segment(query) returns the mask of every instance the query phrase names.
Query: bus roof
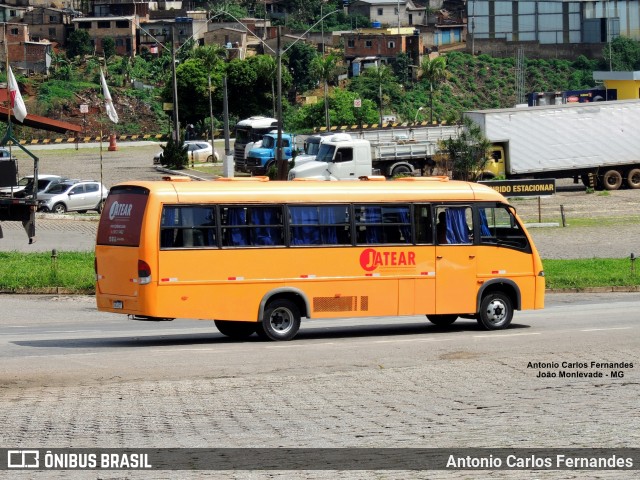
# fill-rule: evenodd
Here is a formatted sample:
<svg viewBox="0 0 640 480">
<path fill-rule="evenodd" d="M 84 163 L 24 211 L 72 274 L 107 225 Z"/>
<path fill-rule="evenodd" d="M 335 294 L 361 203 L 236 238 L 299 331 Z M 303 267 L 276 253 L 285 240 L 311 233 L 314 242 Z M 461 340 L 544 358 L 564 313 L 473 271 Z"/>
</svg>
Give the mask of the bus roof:
<svg viewBox="0 0 640 480">
<path fill-rule="evenodd" d="M 256 177 L 235 181 L 230 179 L 207 181 L 133 181 L 120 183 L 116 186 L 137 186 L 147 188 L 151 195 L 172 196 L 178 195 L 178 202 L 193 202 L 272 203 L 276 202 L 297 203 L 311 203 L 324 202 L 331 203 L 409 201 L 487 201 L 508 203 L 504 197 L 493 189 L 481 184 L 450 180 L 440 177 L 425 177 L 398 179 L 391 181 L 350 181 L 340 182 L 314 181 L 261 181 Z"/>
</svg>

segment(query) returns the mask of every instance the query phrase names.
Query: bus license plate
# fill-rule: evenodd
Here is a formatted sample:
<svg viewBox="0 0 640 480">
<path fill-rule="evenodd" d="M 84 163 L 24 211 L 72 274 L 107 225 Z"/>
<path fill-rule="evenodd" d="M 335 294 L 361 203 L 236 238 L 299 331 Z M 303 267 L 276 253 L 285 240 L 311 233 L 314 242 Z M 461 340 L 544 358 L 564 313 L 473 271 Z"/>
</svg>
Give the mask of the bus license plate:
<svg viewBox="0 0 640 480">
<path fill-rule="evenodd" d="M 123 309 L 123 302 L 118 300 L 114 301 L 113 302 L 113 308 L 116 309 Z"/>
</svg>

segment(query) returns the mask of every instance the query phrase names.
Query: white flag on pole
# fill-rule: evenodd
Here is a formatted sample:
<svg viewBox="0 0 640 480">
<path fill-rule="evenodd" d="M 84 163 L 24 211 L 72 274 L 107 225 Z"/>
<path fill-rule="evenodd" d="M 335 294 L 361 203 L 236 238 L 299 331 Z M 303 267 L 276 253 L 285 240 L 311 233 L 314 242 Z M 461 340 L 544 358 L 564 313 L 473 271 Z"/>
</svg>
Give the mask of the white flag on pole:
<svg viewBox="0 0 640 480">
<path fill-rule="evenodd" d="M 114 106 L 105 78 L 101 69 L 100 71 L 102 88 L 103 90 L 103 95 L 105 99 L 105 106 L 107 114 L 110 120 L 114 123 L 118 123 L 119 118 Z"/>
<path fill-rule="evenodd" d="M 22 123 L 27 115 L 27 111 L 18 86 L 10 66 L 8 69 L 8 79 L 10 95 L 10 104 L 14 115 L 16 119 Z"/>
</svg>

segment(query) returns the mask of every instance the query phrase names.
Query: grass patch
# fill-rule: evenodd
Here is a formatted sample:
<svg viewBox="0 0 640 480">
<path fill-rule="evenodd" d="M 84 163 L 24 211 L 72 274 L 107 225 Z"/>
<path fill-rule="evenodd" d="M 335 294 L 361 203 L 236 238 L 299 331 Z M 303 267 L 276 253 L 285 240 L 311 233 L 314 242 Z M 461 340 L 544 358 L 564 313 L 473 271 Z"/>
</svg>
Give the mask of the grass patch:
<svg viewBox="0 0 640 480">
<path fill-rule="evenodd" d="M 566 228 L 577 227 L 594 227 L 627 226 L 631 224 L 640 224 L 640 216 L 626 216 L 624 217 L 609 217 L 587 218 L 573 217 L 566 220 L 567 224 Z M 559 215 L 557 218 L 543 217 L 542 222 L 545 223 L 556 223 L 561 224 L 561 219 Z M 534 223 L 538 223 L 538 217 L 523 216 L 521 217 L 526 224 Z M 541 228 L 546 229 L 547 227 L 539 227 L 535 229 L 537 230 Z M 557 227 L 548 227 L 551 229 L 557 229 Z M 532 228 L 528 230 L 531 232 Z"/>
<path fill-rule="evenodd" d="M 94 289 L 95 276 L 93 266 L 94 252 L 59 252 L 56 259 L 52 259 L 51 252 L 36 253 L 0 252 L 0 290 L 19 290 L 42 289 L 56 287 L 61 287 L 79 293 L 92 293 Z"/>
<path fill-rule="evenodd" d="M 94 293 L 93 252 L 59 252 L 57 259 L 52 259 L 50 253 L 34 253 L 0 252 L 0 290 L 11 291 L 61 288 L 80 293 Z M 583 289 L 595 287 L 628 286 L 640 286 L 640 261 L 633 272 L 631 268 L 632 264 L 629 258 L 617 259 L 595 259 L 557 260 L 544 260 L 547 289 Z"/>
<path fill-rule="evenodd" d="M 550 289 L 564 289 L 569 288 L 582 289 L 596 287 L 625 286 L 640 286 L 640 264 L 634 266 L 636 271 L 632 271 L 632 263 L 629 258 L 617 259 L 608 259 L 594 258 L 592 259 L 550 260 L 543 260 L 546 279 L 546 286 Z"/>
</svg>

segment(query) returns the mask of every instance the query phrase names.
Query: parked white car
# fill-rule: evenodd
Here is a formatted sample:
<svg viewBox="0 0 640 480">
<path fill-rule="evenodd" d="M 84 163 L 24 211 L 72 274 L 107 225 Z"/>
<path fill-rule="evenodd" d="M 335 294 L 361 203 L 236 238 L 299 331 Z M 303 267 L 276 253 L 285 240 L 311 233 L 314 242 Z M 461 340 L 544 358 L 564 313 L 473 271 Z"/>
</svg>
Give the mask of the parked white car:
<svg viewBox="0 0 640 480">
<path fill-rule="evenodd" d="M 33 175 L 29 175 L 24 177 L 23 177 L 18 181 L 16 186 L 0 188 L 0 196 L 9 196 L 22 197 L 32 194 L 33 186 Z M 55 185 L 63 182 L 67 178 L 57 175 L 38 174 L 38 195 L 46 192 Z"/>
<path fill-rule="evenodd" d="M 199 141 L 185 141 L 184 144 L 187 148 L 187 153 L 189 162 L 198 163 L 202 163 L 206 162 L 210 163 L 219 160 L 218 154 L 214 150 L 212 146 L 209 142 L 197 140 Z M 164 151 L 161 151 L 154 156 L 154 164 L 163 164 Z"/>
<path fill-rule="evenodd" d="M 83 213 L 89 210 L 95 210 L 100 213 L 108 194 L 108 189 L 103 185 L 95 181 L 71 181 L 61 183 L 51 188 L 49 192 L 38 196 L 38 209 L 42 211 L 61 214 L 70 211 L 75 211 Z"/>
</svg>

